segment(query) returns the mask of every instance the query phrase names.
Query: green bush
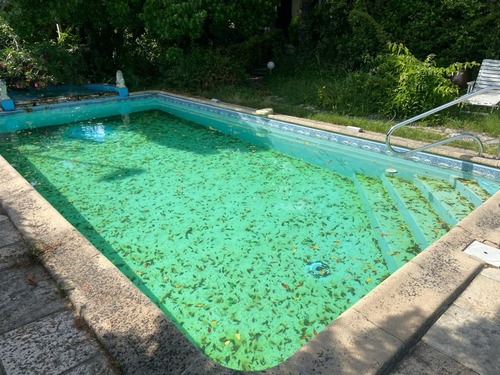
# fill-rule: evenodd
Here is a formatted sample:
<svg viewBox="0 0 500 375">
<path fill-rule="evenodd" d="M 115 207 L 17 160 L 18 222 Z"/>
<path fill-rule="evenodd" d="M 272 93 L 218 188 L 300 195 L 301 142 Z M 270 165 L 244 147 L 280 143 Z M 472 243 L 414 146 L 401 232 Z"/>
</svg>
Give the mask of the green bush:
<svg viewBox="0 0 500 375">
<path fill-rule="evenodd" d="M 184 53 L 179 48 L 174 51 L 170 49 L 171 55 L 163 55 L 162 65 L 164 68 L 161 73 L 163 80 L 166 85 L 181 88 L 187 88 L 190 90 L 204 90 L 213 88 L 217 86 L 231 85 L 235 85 L 243 82 L 247 77 L 245 70 L 241 64 L 222 49 L 213 49 L 198 47 L 194 47 L 189 51 Z"/>
<path fill-rule="evenodd" d="M 429 55 L 423 62 L 412 55 L 408 49 L 401 44 L 389 43 L 390 53 L 380 58 L 376 72 L 387 80 L 387 99 L 384 106 L 384 112 L 399 117 L 407 117 L 416 115 L 453 100 L 459 96 L 459 87 L 453 84 L 450 79 L 451 76 L 474 65 L 476 63 L 456 63 L 446 67 L 437 67 L 433 55 Z"/>
<path fill-rule="evenodd" d="M 21 40 L 15 32 L 1 16 L 0 18 L 0 66 L 2 70 L 2 78 L 6 80 L 10 87 L 23 88 L 35 85 L 42 87 L 48 84 L 64 82 L 78 83 L 83 81 L 85 68 L 77 47 L 69 34 L 60 34 L 59 41 L 45 41 L 30 43 Z"/>
<path fill-rule="evenodd" d="M 0 65 L 2 73 L 2 78 L 6 80 L 9 86 L 14 87 L 23 88 L 29 86 L 35 82 L 42 84 L 48 83 L 51 79 L 46 70 L 41 59 L 35 54 L 24 48 L 22 42 L 12 29 L 2 17 L 0 17 Z"/>
<path fill-rule="evenodd" d="M 225 52 L 231 56 L 228 56 L 249 73 L 254 69 L 260 67 L 265 67 L 268 61 L 276 58 L 282 55 L 285 42 L 285 36 L 281 30 L 270 30 L 257 35 L 252 36 L 242 43 L 235 44 L 227 48 Z"/>
<path fill-rule="evenodd" d="M 323 85 L 318 90 L 318 104 L 322 109 L 331 110 L 341 114 L 373 117 L 377 115 L 392 118 L 408 118 L 432 109 L 457 98 L 459 94 L 459 87 L 451 82 L 450 77 L 465 69 L 473 67 L 477 63 L 456 63 L 446 67 L 437 67 L 432 54 L 422 61 L 413 56 L 407 48 L 401 44 L 390 43 L 389 52 L 378 56 L 374 61 L 371 69 L 361 70 L 348 74 L 333 85 Z"/>
</svg>

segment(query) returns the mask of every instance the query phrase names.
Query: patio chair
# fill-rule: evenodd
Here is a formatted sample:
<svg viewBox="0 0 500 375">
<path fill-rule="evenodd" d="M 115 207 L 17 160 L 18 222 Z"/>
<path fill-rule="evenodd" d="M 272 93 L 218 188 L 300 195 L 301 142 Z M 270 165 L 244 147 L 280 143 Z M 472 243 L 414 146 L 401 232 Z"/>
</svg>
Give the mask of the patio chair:
<svg viewBox="0 0 500 375">
<path fill-rule="evenodd" d="M 467 82 L 468 87 L 467 94 L 471 93 L 487 87 L 496 86 L 500 88 L 500 60 L 485 59 L 482 63 L 477 77 L 475 81 Z M 500 89 L 491 91 L 472 97 L 466 101 L 468 104 L 481 106 L 485 106 L 493 108 L 499 105 L 500 101 Z"/>
</svg>

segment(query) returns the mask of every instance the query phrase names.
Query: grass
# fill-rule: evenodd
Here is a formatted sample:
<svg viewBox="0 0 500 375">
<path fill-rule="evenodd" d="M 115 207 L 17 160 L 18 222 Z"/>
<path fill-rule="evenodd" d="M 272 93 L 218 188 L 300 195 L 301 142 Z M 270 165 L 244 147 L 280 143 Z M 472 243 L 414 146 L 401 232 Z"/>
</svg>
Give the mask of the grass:
<svg viewBox="0 0 500 375">
<path fill-rule="evenodd" d="M 339 96 L 338 104 L 326 109 L 323 105 L 323 95 L 329 95 L 329 103 L 336 94 L 349 89 L 346 85 L 345 74 L 339 78 L 333 72 L 329 73 L 282 74 L 274 71 L 272 75 L 254 78 L 248 85 L 240 86 L 227 86 L 195 93 L 208 98 L 216 98 L 224 102 L 247 106 L 253 108 L 273 108 L 276 113 L 317 120 L 333 124 L 359 127 L 365 130 L 385 134 L 398 120 L 385 118 L 378 114 L 372 114 L 373 110 L 373 103 L 369 103 L 370 97 L 361 93 L 353 101 L 347 102 Z M 425 119 L 431 121 L 418 123 L 397 130 L 395 135 L 414 140 L 429 142 L 447 138 L 449 133 L 472 132 L 486 137 L 495 138 L 500 138 L 500 110 L 491 111 L 487 109 L 483 110 L 476 108 L 455 106 L 442 112 L 439 118 Z M 462 140 L 451 143 L 454 147 L 476 150 L 476 143 Z M 485 153 L 496 155 L 498 142 L 485 145 Z"/>
</svg>

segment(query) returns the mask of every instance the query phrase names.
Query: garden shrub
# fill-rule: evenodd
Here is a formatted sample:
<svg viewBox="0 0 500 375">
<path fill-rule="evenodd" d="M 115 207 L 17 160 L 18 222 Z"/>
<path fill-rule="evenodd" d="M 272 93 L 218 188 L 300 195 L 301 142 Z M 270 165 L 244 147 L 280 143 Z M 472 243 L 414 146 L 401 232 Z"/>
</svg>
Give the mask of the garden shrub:
<svg viewBox="0 0 500 375">
<path fill-rule="evenodd" d="M 371 68 L 350 73 L 333 87 L 321 87 L 318 91 L 318 102 L 323 109 L 334 110 L 339 113 L 352 115 L 372 117 L 376 114 L 391 118 L 406 118 L 414 116 L 439 106 L 455 99 L 459 96 L 459 87 L 451 82 L 450 77 L 465 69 L 473 67 L 477 63 L 456 63 L 446 67 L 437 67 L 432 54 L 422 61 L 413 56 L 407 48 L 401 44 L 389 43 L 389 53 L 381 54 L 373 61 Z"/>
<path fill-rule="evenodd" d="M 459 87 L 453 84 L 450 79 L 452 75 L 457 74 L 461 71 L 474 65 L 476 63 L 455 63 L 447 67 L 438 67 L 434 60 L 434 55 L 430 55 L 422 61 L 413 56 L 407 48 L 401 44 L 389 43 L 390 53 L 380 58 L 377 70 L 380 75 L 387 79 L 387 100 L 384 106 L 385 114 L 392 114 L 398 117 L 407 117 L 416 115 L 453 100 L 459 96 Z"/>
<path fill-rule="evenodd" d="M 19 37 L 4 19 L 0 16 L 0 66 L 2 70 L 2 78 L 6 80 L 10 87 L 21 88 L 29 87 L 34 85 L 42 87 L 48 84 L 65 82 L 78 83 L 83 81 L 85 67 L 78 52 L 78 47 L 73 42 L 72 38 L 67 34 L 62 35 L 58 41 L 45 41 L 30 43 L 23 41 Z"/>
<path fill-rule="evenodd" d="M 234 60 L 249 73 L 254 69 L 260 67 L 265 67 L 268 61 L 276 58 L 282 55 L 285 42 L 285 37 L 282 30 L 270 30 L 257 35 L 252 36 L 242 43 L 235 44 L 225 49 L 225 53 L 229 54 L 228 57 Z"/>
<path fill-rule="evenodd" d="M 205 89 L 210 89 L 218 86 L 231 85 L 235 85 L 243 82 L 248 77 L 242 65 L 223 49 L 213 49 L 198 47 L 194 47 L 189 51 L 182 53 L 180 48 L 175 55 L 171 54 L 164 63 L 164 69 L 162 73 L 164 82 L 171 86 L 189 88 L 190 90 Z"/>
<path fill-rule="evenodd" d="M 40 58 L 35 54 L 23 47 L 22 42 L 13 30 L 1 16 L 0 19 L 0 66 L 2 73 L 2 78 L 6 80 L 7 84 L 12 87 L 23 88 L 27 87 L 36 82 L 42 85 L 51 81 L 52 77 L 49 76 L 47 71 Z"/>
</svg>

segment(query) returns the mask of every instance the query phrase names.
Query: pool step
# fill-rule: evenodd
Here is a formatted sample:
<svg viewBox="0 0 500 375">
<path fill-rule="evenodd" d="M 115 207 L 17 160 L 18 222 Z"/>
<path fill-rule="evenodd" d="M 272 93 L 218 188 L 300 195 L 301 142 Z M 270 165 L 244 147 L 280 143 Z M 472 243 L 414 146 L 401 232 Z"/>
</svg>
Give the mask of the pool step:
<svg viewBox="0 0 500 375">
<path fill-rule="evenodd" d="M 449 182 L 444 180 L 435 179 L 420 175 L 415 177 L 415 183 L 422 191 L 426 197 L 446 223 L 450 225 L 454 225 L 464 218 L 476 208 L 475 204 L 469 200 Z"/>
<path fill-rule="evenodd" d="M 411 255 L 415 255 L 419 252 L 421 248 L 415 240 L 413 235 L 405 218 L 399 210 L 387 189 L 385 187 L 381 179 L 364 175 L 354 175 L 353 179 L 372 225 L 374 236 L 378 242 L 381 249 L 389 271 L 393 272 L 409 260 Z"/>
<path fill-rule="evenodd" d="M 354 174 L 352 178 L 367 212 L 373 231 L 374 237 L 378 242 L 389 270 L 393 272 L 412 257 L 444 235 L 459 221 L 466 216 L 491 196 L 493 192 L 488 189 L 488 185 L 480 182 L 465 180 L 455 176 L 447 180 L 442 180 L 423 176 L 403 177 L 391 174 L 379 176 L 369 176 L 361 174 Z"/>
<path fill-rule="evenodd" d="M 491 196 L 495 194 L 496 192 L 500 191 L 500 187 L 496 187 L 478 178 L 477 183 L 482 188 Z"/>
<path fill-rule="evenodd" d="M 412 181 L 392 175 L 388 175 L 381 178 L 384 185 L 403 214 L 418 244 L 423 249 L 430 245 L 449 231 L 450 227 L 441 217 L 430 202 L 426 198 L 420 189 L 414 185 Z"/>
<path fill-rule="evenodd" d="M 473 180 L 469 180 L 457 177 L 453 177 L 451 181 L 452 186 L 471 202 L 477 207 L 483 203 L 493 194 L 488 191 L 479 183 Z"/>
</svg>

